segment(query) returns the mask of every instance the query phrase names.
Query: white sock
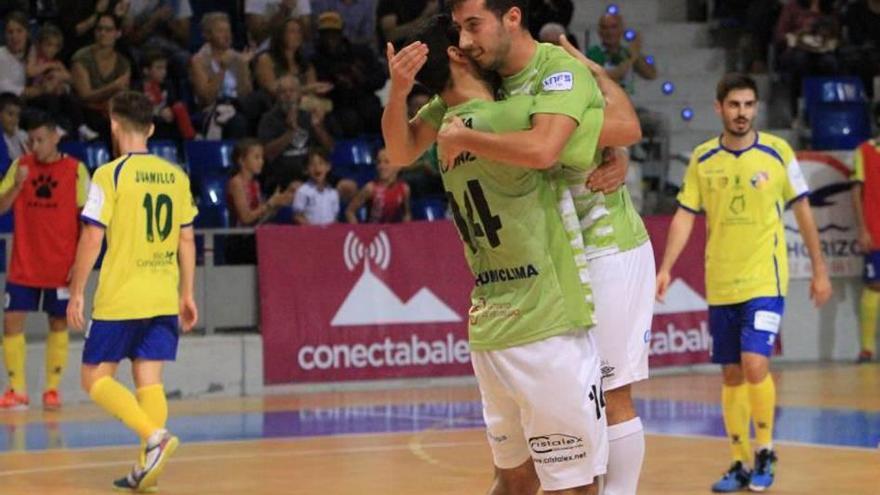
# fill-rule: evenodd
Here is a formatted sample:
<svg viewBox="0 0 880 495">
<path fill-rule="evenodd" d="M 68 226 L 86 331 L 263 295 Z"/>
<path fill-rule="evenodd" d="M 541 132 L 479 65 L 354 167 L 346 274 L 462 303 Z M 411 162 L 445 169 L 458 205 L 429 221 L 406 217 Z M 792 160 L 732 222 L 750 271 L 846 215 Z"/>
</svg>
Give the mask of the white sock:
<svg viewBox="0 0 880 495">
<path fill-rule="evenodd" d="M 645 443 L 643 426 L 640 418 L 636 417 L 628 421 L 608 427 L 609 453 L 607 470 L 604 486 L 604 495 L 636 495 L 640 473 L 645 452 Z"/>
</svg>

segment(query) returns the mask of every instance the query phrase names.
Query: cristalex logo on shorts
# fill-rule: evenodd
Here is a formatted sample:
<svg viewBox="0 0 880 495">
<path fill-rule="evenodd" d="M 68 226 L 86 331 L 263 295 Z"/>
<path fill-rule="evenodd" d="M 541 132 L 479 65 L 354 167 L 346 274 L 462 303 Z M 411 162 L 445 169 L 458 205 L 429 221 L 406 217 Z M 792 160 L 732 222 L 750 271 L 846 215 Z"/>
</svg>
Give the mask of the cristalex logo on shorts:
<svg viewBox="0 0 880 495">
<path fill-rule="evenodd" d="M 532 451 L 537 454 L 540 454 L 583 447 L 583 440 L 579 437 L 559 433 L 549 434 L 550 435 L 538 436 L 529 438 L 529 445 Z"/>
</svg>

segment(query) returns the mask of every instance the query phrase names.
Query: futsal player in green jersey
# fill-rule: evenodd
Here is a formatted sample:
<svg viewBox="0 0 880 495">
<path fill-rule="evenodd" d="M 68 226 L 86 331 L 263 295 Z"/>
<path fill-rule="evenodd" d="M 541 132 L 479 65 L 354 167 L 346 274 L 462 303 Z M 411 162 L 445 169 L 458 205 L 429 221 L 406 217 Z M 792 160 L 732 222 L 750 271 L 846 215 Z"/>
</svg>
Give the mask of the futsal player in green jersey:
<svg viewBox="0 0 880 495">
<path fill-rule="evenodd" d="M 141 491 L 153 490 L 164 465 L 180 442 L 164 428 L 168 412 L 162 380 L 163 362 L 175 360 L 180 330 L 190 331 L 197 320 L 197 309 L 193 297 L 195 262 L 194 234 L 192 224 L 197 212 L 191 196 L 188 177 L 180 167 L 147 152 L 147 139 L 153 132 L 152 105 L 144 94 L 127 91 L 114 96 L 110 104 L 111 129 L 115 147 L 122 156 L 96 169 L 82 216 L 83 225 L 72 273 L 67 319 L 72 329 L 86 329 L 81 371 L 82 385 L 95 403 L 122 422 L 140 437 L 143 447 L 141 458 L 128 475 L 114 482 L 114 488 Z M 84 294 L 86 283 L 106 237 L 107 249 L 100 272 L 91 321 L 86 325 L 84 317 Z M 136 394 L 130 391 L 115 379 L 118 363 L 130 359 Z"/>
<path fill-rule="evenodd" d="M 597 140 L 600 146 L 627 146 L 640 138 L 637 116 L 623 90 L 599 68 L 595 80 L 575 58 L 559 47 L 535 42 L 527 30 L 527 0 L 457 0 L 450 2 L 453 18 L 461 31 L 460 46 L 483 69 L 502 75 L 502 96 L 528 96 L 534 103 L 525 111 L 531 118 L 530 128 L 515 132 L 487 133 L 457 125 L 440 132 L 438 119 L 445 111 L 443 101 L 434 99 L 409 123 L 402 116 L 403 98 L 392 91 L 383 119 L 383 129 L 393 142 L 386 142 L 389 150 L 397 150 L 394 161 L 406 161 L 434 139 L 444 148 L 447 162 L 463 150 L 494 160 L 525 167 L 561 162 L 579 222 L 578 233 L 585 243 L 597 323 L 595 331 L 600 347 L 608 401 L 610 453 L 605 485 L 606 494 L 635 495 L 644 454 L 644 431 L 631 400 L 630 384 L 648 378 L 648 356 L 653 308 L 654 260 L 646 229 L 621 183 L 594 191 L 596 173 L 587 176 L 598 157 L 588 144 L 590 128 L 602 127 Z M 396 53 L 389 53 L 393 89 L 396 75 L 406 73 L 424 57 L 425 47 L 409 46 Z M 583 111 L 603 107 L 603 95 L 607 101 L 603 120 L 583 119 Z"/>
<path fill-rule="evenodd" d="M 784 208 L 791 207 L 810 257 L 813 271 L 810 294 L 817 308 L 831 297 L 831 288 L 808 198 L 809 190 L 793 150 L 783 139 L 754 129 L 753 124 L 758 108 L 758 86 L 749 76 L 729 73 L 717 85 L 715 108 L 723 123 L 723 134 L 695 147 L 678 197 L 679 207 L 672 219 L 662 262 L 657 274 L 657 298 L 662 301 L 671 280 L 670 271 L 689 238 L 696 214 L 705 213 L 708 236 L 705 261 L 706 290 L 709 307 L 709 325 L 712 336 L 712 361 L 722 365 L 723 383 L 721 400 L 725 426 L 730 440 L 733 464 L 712 489 L 716 492 L 733 492 L 748 488 L 753 491 L 764 491 L 773 484 L 777 458 L 772 444 L 776 399 L 775 385 L 769 371 L 769 361 L 781 325 L 788 282 L 787 247 L 782 213 Z M 754 422 L 757 451 L 753 471 L 748 466 L 751 455 L 749 418 Z"/>
<path fill-rule="evenodd" d="M 474 369 L 480 387 L 488 435 L 497 472 L 491 494 L 534 493 L 540 487 L 545 493 L 574 494 L 597 493 L 594 478 L 605 471 L 607 444 L 598 354 L 591 331 L 592 314 L 585 302 L 584 279 L 574 260 L 583 253 L 580 245 L 572 246 L 557 205 L 560 182 L 544 170 L 511 167 L 464 151 L 451 165 L 441 167 L 442 179 L 464 247 L 465 255 L 475 278 L 469 322 L 469 338 Z M 447 16 L 437 16 L 416 35 L 431 49 L 416 78 L 445 102 L 448 115 L 457 117 L 470 126 L 488 132 L 508 132 L 528 128 L 531 99 L 522 97 L 495 103 L 491 87 L 475 64 L 457 48 L 457 33 Z M 596 127 L 593 143 L 601 129 Z"/>
</svg>

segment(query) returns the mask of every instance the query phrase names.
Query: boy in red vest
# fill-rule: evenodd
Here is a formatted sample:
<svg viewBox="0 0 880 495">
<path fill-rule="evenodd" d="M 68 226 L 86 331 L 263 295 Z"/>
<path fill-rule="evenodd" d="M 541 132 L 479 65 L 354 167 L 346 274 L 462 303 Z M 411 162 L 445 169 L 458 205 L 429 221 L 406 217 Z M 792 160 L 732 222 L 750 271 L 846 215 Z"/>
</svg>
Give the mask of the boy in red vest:
<svg viewBox="0 0 880 495">
<path fill-rule="evenodd" d="M 859 236 L 859 244 L 865 256 L 864 286 L 860 306 L 860 352 L 857 359 L 859 363 L 871 362 L 876 352 L 876 327 L 880 302 L 880 144 L 875 138 L 859 145 L 854 154 L 854 176 L 853 201 Z"/>
<path fill-rule="evenodd" d="M 48 314 L 49 326 L 46 348 L 46 379 L 43 397 L 44 409 L 58 409 L 61 405 L 58 389 L 68 356 L 68 337 L 66 321 L 66 309 L 69 296 L 67 285 L 75 254 L 79 228 L 79 211 L 85 203 L 89 181 L 88 170 L 78 160 L 58 151 L 59 135 L 55 121 L 47 115 L 34 116 L 27 129 L 31 151 L 13 162 L 0 183 L 0 214 L 13 210 L 15 221 L 12 254 L 6 285 L 3 325 L 3 356 L 10 383 L 0 401 L 0 409 L 25 409 L 29 404 L 25 375 L 26 343 L 23 331 L 27 312 L 43 311 Z"/>
</svg>

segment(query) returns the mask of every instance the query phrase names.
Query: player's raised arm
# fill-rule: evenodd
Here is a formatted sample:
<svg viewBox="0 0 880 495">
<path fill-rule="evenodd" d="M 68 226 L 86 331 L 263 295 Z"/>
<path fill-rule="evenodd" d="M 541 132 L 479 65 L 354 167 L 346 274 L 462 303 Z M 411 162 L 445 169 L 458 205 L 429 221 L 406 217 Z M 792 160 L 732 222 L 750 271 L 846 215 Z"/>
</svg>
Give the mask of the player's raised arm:
<svg viewBox="0 0 880 495">
<path fill-rule="evenodd" d="M 638 142 L 642 137 L 640 125 L 636 111 L 631 101 L 621 85 L 611 78 L 603 67 L 590 60 L 571 44 L 566 35 L 560 35 L 560 45 L 570 55 L 587 67 L 595 78 L 600 89 L 605 99 L 604 120 L 599 137 L 599 147 L 620 146 L 629 146 Z"/>
<path fill-rule="evenodd" d="M 396 167 L 404 167 L 414 162 L 436 140 L 437 130 L 418 116 L 410 120 L 408 117 L 406 100 L 415 83 L 415 77 L 427 59 L 428 46 L 420 42 L 413 42 L 396 53 L 392 43 L 388 43 L 386 49 L 391 83 L 388 101 L 382 115 L 382 131 L 391 164 Z"/>
</svg>

